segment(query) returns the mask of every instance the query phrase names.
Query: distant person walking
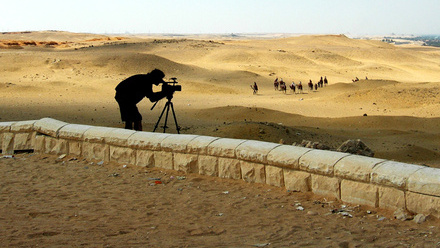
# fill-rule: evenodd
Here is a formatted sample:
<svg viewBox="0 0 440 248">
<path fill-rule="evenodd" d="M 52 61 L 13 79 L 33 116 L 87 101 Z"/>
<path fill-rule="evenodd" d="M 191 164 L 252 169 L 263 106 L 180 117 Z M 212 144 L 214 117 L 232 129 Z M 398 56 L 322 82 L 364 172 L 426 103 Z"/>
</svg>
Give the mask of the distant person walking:
<svg viewBox="0 0 440 248">
<path fill-rule="evenodd" d="M 258 87 L 256 82 L 255 81 L 253 85 L 250 85 L 253 90 L 253 93 L 254 95 L 258 93 Z"/>
<path fill-rule="evenodd" d="M 164 81 L 165 74 L 161 70 L 155 69 L 147 74 L 140 74 L 134 75 L 120 82 L 115 89 L 116 91 L 115 99 L 119 105 L 122 121 L 125 122 L 125 129 L 133 129 L 133 123 L 134 125 L 134 130 L 142 131 L 142 117 L 136 105 L 138 103 L 146 96 L 151 102 L 155 102 L 165 97 L 166 97 L 167 92 L 161 91 L 157 92 L 153 92 L 153 84 L 157 86 Z"/>
</svg>

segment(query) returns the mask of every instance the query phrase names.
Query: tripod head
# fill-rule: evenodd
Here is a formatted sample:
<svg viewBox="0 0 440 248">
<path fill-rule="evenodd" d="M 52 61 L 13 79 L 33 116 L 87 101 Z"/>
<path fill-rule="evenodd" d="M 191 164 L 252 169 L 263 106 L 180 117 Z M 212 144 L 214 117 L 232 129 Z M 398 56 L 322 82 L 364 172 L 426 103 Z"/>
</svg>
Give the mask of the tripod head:
<svg viewBox="0 0 440 248">
<path fill-rule="evenodd" d="M 177 91 L 181 91 L 182 88 L 181 85 L 177 85 L 178 83 L 177 78 L 175 77 L 173 77 L 169 79 L 173 81 L 165 82 L 163 82 L 162 87 L 162 92 L 165 93 L 166 96 L 165 97 L 167 98 L 168 102 L 172 102 L 171 101 L 175 92 Z M 156 101 L 150 110 L 153 110 L 156 105 L 159 102 L 157 101 Z"/>
</svg>

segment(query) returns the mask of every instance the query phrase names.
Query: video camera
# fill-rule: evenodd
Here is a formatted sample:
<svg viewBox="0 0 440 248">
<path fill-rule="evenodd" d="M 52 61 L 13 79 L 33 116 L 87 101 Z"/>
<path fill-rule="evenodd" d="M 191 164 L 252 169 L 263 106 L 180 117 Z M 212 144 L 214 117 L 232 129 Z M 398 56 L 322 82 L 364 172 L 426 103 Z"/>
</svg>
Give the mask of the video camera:
<svg viewBox="0 0 440 248">
<path fill-rule="evenodd" d="M 173 80 L 169 82 L 164 82 L 162 85 L 162 90 L 164 93 L 165 91 L 167 95 L 171 95 L 176 91 L 181 91 L 181 85 L 175 85 L 178 84 L 177 80 L 178 79 L 174 77 L 169 79 Z"/>
</svg>

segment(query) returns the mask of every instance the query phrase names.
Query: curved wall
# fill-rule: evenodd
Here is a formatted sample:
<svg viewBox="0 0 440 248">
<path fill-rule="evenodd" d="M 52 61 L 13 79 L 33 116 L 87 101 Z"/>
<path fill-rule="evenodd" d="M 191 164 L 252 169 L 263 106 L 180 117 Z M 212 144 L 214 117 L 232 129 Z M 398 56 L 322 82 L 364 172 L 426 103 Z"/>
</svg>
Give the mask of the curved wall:
<svg viewBox="0 0 440 248">
<path fill-rule="evenodd" d="M 0 122 L 0 148 L 3 154 L 10 154 L 22 150 L 33 150 L 38 153 L 59 154 L 67 154 L 92 160 L 109 161 L 147 167 L 156 167 L 231 179 L 240 179 L 253 183 L 263 183 L 285 188 L 290 191 L 311 192 L 321 196 L 330 197 L 349 203 L 389 209 L 406 209 L 412 212 L 440 217 L 440 169 L 337 152 L 319 150 L 259 141 L 194 135 L 141 132 L 116 128 L 71 124 L 49 118 L 44 118 L 39 120 L 12 122 Z"/>
</svg>

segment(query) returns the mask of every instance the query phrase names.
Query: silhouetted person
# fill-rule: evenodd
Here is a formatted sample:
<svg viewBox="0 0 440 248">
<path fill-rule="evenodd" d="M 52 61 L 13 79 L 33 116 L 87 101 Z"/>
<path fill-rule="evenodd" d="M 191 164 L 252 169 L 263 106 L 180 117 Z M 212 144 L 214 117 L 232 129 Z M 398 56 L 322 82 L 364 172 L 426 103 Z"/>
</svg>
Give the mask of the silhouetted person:
<svg viewBox="0 0 440 248">
<path fill-rule="evenodd" d="M 124 80 L 117 85 L 115 98 L 119 105 L 122 120 L 125 124 L 125 129 L 133 129 L 133 122 L 134 124 L 134 130 L 142 131 L 142 117 L 136 105 L 138 103 L 146 96 L 151 102 L 155 102 L 167 96 L 167 92 L 161 91 L 153 93 L 153 84 L 158 85 L 164 81 L 165 74 L 161 70 L 155 69 L 147 74 L 140 74 L 134 75 Z"/>
<path fill-rule="evenodd" d="M 257 94 L 258 92 L 258 87 L 256 82 L 255 81 L 253 85 L 251 85 L 251 87 L 253 90 L 253 94 Z"/>
</svg>

